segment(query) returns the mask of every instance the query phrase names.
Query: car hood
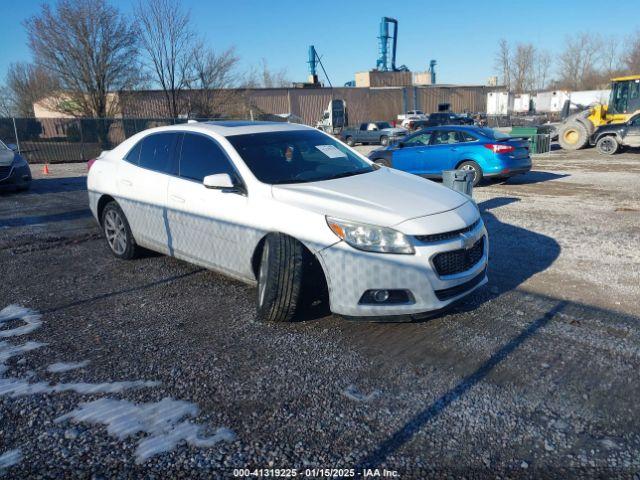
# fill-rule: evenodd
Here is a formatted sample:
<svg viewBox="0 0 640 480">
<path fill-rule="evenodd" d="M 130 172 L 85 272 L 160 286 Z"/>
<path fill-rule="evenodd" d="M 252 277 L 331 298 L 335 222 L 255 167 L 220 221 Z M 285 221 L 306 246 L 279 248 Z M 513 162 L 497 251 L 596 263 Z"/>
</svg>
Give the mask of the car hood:
<svg viewBox="0 0 640 480">
<path fill-rule="evenodd" d="M 0 149 L 0 166 L 6 166 L 11 165 L 14 160 L 15 155 L 13 151 L 9 150 L 2 149 L 1 151 Z"/>
<path fill-rule="evenodd" d="M 394 226 L 409 219 L 436 214 L 455 209 L 468 201 L 466 197 L 427 179 L 384 167 L 372 172 L 339 179 L 288 185 L 274 185 L 271 191 L 276 200 L 317 213 L 343 219 L 381 226 Z"/>
</svg>

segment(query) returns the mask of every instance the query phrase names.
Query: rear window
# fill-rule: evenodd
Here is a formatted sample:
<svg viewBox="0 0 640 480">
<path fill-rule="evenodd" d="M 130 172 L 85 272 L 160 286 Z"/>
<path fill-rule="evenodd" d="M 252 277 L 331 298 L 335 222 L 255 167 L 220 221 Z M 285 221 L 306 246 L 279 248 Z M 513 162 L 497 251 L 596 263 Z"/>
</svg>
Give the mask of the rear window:
<svg viewBox="0 0 640 480">
<path fill-rule="evenodd" d="M 502 140 L 512 138 L 508 134 L 489 128 L 479 128 L 478 131 L 487 137 L 496 140 Z"/>
<path fill-rule="evenodd" d="M 140 153 L 139 166 L 147 169 L 165 173 L 173 173 L 173 153 L 175 142 L 178 136 L 176 133 L 162 133 L 158 134 L 153 134 L 146 137 L 142 140 L 142 147 Z"/>
</svg>

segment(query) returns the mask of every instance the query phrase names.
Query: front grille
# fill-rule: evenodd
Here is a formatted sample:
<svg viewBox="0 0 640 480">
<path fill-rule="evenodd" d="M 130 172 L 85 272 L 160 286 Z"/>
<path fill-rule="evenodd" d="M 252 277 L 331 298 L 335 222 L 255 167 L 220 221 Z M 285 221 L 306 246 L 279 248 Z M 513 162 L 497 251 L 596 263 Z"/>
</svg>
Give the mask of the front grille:
<svg viewBox="0 0 640 480">
<path fill-rule="evenodd" d="M 440 253 L 434 256 L 433 261 L 436 271 L 441 276 L 451 275 L 467 271 L 480 261 L 483 255 L 484 247 L 484 235 L 470 249 L 461 249 Z"/>
<path fill-rule="evenodd" d="M 12 168 L 9 164 L 9 166 L 0 166 L 0 180 L 2 180 L 8 177 L 10 174 Z"/>
<path fill-rule="evenodd" d="M 442 233 L 427 235 L 415 236 L 416 239 L 422 242 L 426 243 L 447 240 L 453 238 L 455 238 L 461 234 L 469 232 L 474 230 L 480 223 L 482 219 L 478 219 L 477 221 L 470 225 L 462 229 Z"/>
<path fill-rule="evenodd" d="M 452 287 L 445 289 L 435 291 L 436 297 L 441 301 L 447 300 L 457 296 L 471 289 L 481 283 L 484 278 L 486 274 L 486 269 L 472 279 L 462 284 Z"/>
</svg>

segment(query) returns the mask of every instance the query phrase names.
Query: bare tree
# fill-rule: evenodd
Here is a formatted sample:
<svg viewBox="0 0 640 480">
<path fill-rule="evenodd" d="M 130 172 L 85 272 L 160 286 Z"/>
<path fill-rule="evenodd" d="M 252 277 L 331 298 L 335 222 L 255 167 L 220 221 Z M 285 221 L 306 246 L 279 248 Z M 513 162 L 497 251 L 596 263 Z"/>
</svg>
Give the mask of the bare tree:
<svg viewBox="0 0 640 480">
<path fill-rule="evenodd" d="M 278 88 L 291 86 L 292 82 L 289 78 L 287 69 L 283 68 L 279 70 L 272 70 L 269 66 L 267 60 L 263 58 L 259 66 L 257 67 L 253 67 L 246 73 L 243 85 L 248 88 Z"/>
<path fill-rule="evenodd" d="M 46 4 L 42 5 L 40 13 L 28 19 L 25 23 L 30 47 L 37 65 L 45 69 L 57 81 L 64 92 L 52 107 L 56 110 L 76 116 L 106 117 L 115 114 L 117 106 L 112 92 L 133 87 L 137 82 L 139 70 L 136 66 L 138 35 L 130 23 L 119 11 L 104 0 L 59 0 L 53 8 Z"/>
<path fill-rule="evenodd" d="M 188 83 L 189 88 L 196 89 L 190 96 L 190 114 L 205 118 L 220 117 L 228 110 L 238 109 L 238 103 L 242 103 L 242 96 L 240 91 L 233 88 L 237 86 L 240 78 L 237 69 L 239 60 L 234 47 L 229 48 L 217 54 L 212 50 L 205 47 L 203 43 L 199 43 L 196 47 L 193 56 L 193 71 L 192 76 Z"/>
<path fill-rule="evenodd" d="M 176 0 L 140 0 L 136 10 L 143 46 L 146 53 L 148 62 L 154 78 L 163 90 L 166 103 L 167 114 L 175 119 L 181 112 L 181 92 L 189 83 L 192 74 L 196 37 L 191 28 L 189 12 L 183 10 L 180 3 Z"/>
<path fill-rule="evenodd" d="M 550 53 L 545 50 L 537 50 L 535 57 L 535 82 L 534 88 L 539 91 L 545 89 L 549 83 L 549 79 L 552 63 L 552 58 Z"/>
<path fill-rule="evenodd" d="M 10 117 L 16 115 L 15 102 L 13 98 L 12 94 L 9 88 L 3 85 L 0 85 L 0 117 Z"/>
<path fill-rule="evenodd" d="M 578 90 L 598 88 L 602 86 L 603 78 L 601 67 L 604 45 L 602 38 L 589 32 L 577 33 L 573 38 L 567 38 L 565 48 L 559 58 L 559 80 L 558 85 L 562 88 L 566 88 L 572 90 Z"/>
<path fill-rule="evenodd" d="M 506 39 L 501 39 L 499 42 L 499 48 L 495 60 L 495 69 L 500 73 L 503 85 L 509 90 L 511 90 L 511 54 L 509 45 Z"/>
<path fill-rule="evenodd" d="M 533 90 L 535 81 L 534 62 L 536 52 L 533 44 L 528 44 L 518 43 L 510 61 L 511 69 L 511 84 L 515 92 L 523 93 Z"/>
<path fill-rule="evenodd" d="M 631 36 L 627 42 L 627 47 L 624 55 L 623 62 L 626 74 L 640 74 L 640 29 Z"/>
<path fill-rule="evenodd" d="M 7 86 L 11 93 L 11 96 L 14 101 L 14 108 L 16 116 L 29 117 L 34 116 L 34 103 L 47 97 L 55 93 L 60 87 L 59 82 L 43 67 L 23 62 L 10 64 L 7 75 Z"/>
</svg>

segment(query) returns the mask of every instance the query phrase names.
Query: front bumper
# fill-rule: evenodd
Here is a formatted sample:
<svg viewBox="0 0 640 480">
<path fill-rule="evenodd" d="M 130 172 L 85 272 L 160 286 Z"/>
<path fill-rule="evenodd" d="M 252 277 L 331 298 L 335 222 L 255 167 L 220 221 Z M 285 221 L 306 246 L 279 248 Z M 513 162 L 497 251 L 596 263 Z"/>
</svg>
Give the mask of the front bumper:
<svg viewBox="0 0 640 480">
<path fill-rule="evenodd" d="M 0 190 L 9 189 L 16 189 L 25 188 L 29 186 L 32 180 L 30 168 L 29 168 L 28 164 L 16 165 L 7 166 L 0 167 Z"/>
<path fill-rule="evenodd" d="M 430 243 L 414 242 L 415 254 L 411 255 L 373 253 L 357 250 L 342 241 L 320 251 L 318 256 L 326 275 L 329 291 L 331 312 L 350 317 L 382 317 L 413 316 L 443 309 L 483 285 L 487 283 L 486 272 L 488 260 L 488 237 L 484 225 L 481 221 L 476 228 L 465 237 L 461 236 L 448 240 Z M 451 275 L 439 276 L 431 260 L 436 254 L 449 251 L 463 249 L 468 245 L 470 239 L 476 241 L 484 237 L 484 247 L 481 259 L 468 270 Z M 380 304 L 361 304 L 360 301 L 365 291 L 378 289 L 391 290 L 408 290 L 411 294 L 412 300 L 406 303 Z"/>
</svg>

